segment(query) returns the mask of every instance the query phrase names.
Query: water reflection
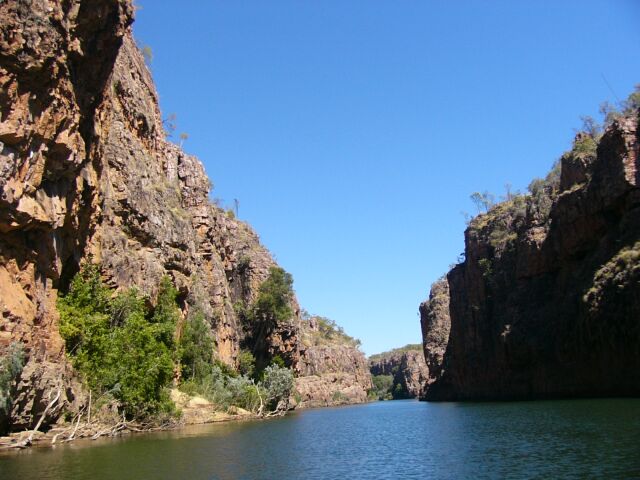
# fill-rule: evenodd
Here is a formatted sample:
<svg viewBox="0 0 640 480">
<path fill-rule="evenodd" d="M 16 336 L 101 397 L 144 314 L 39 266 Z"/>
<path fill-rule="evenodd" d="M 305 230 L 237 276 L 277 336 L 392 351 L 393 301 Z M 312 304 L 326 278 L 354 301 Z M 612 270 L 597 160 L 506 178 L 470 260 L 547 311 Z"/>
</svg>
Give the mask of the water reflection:
<svg viewBox="0 0 640 480">
<path fill-rule="evenodd" d="M 640 400 L 612 400 L 463 404 L 430 404 L 411 401 L 380 402 L 361 406 L 305 411 L 275 420 L 211 425 L 120 439 L 61 446 L 50 450 L 39 449 L 0 457 L 0 478 L 103 479 L 121 478 L 188 479 L 361 478 L 458 478 L 635 477 L 640 476 Z"/>
</svg>

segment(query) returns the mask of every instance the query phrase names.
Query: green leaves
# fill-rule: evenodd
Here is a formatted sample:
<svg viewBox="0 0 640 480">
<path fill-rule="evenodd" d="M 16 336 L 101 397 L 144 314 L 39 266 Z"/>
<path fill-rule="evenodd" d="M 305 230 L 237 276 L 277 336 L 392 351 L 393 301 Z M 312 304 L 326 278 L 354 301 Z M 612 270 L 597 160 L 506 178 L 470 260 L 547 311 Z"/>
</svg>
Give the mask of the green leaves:
<svg viewBox="0 0 640 480">
<path fill-rule="evenodd" d="M 164 390 L 173 378 L 173 366 L 172 355 L 175 346 L 174 337 L 176 326 L 180 313 L 175 301 L 177 293 L 167 276 L 162 279 L 159 290 L 157 305 L 152 314 L 148 310 L 145 299 L 133 288 L 112 296 L 112 291 L 102 283 L 98 266 L 90 264 L 84 267 L 72 281 L 69 292 L 57 300 L 60 313 L 60 332 L 66 343 L 67 353 L 71 358 L 75 368 L 84 376 L 91 389 L 102 393 L 109 392 L 119 401 L 124 412 L 130 417 L 143 417 L 167 408 L 170 403 Z"/>
<path fill-rule="evenodd" d="M 270 267 L 269 272 L 269 277 L 261 284 L 257 298 L 253 308 L 253 314 L 256 319 L 269 322 L 274 324 L 290 320 L 293 315 L 293 311 L 290 305 L 293 293 L 293 277 L 283 269 L 279 267 Z"/>
<path fill-rule="evenodd" d="M 201 381 L 209 374 L 211 370 L 213 351 L 213 342 L 210 335 L 209 328 L 201 311 L 196 311 L 188 316 L 184 325 L 180 341 L 179 352 L 181 366 L 183 377 L 185 380 L 192 379 Z"/>
</svg>

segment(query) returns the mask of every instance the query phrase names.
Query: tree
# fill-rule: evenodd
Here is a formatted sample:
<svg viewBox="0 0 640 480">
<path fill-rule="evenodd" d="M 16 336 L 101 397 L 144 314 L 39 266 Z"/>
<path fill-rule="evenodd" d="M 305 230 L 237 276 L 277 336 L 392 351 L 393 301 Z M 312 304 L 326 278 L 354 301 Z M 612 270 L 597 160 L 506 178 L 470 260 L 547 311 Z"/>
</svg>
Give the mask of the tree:
<svg viewBox="0 0 640 480">
<path fill-rule="evenodd" d="M 255 357 L 250 351 L 244 350 L 239 353 L 238 359 L 238 370 L 240 374 L 248 377 L 252 377 L 255 372 Z"/>
<path fill-rule="evenodd" d="M 166 275 L 161 278 L 155 306 L 151 319 L 151 323 L 155 324 L 156 338 L 167 346 L 168 348 L 173 349 L 175 345 L 175 338 L 174 338 L 176 327 L 181 317 L 180 310 L 176 304 L 176 300 L 178 292 L 175 288 L 170 278 Z"/>
<path fill-rule="evenodd" d="M 130 417 L 144 417 L 162 410 L 171 410 L 172 406 L 165 389 L 173 377 L 173 356 L 175 321 L 179 312 L 175 302 L 176 292 L 167 276 L 160 283 L 157 304 L 152 316 L 147 307 L 147 301 L 133 288 L 112 297 L 112 291 L 101 282 L 98 265 L 88 264 L 72 280 L 68 293 L 59 297 L 58 306 L 60 313 L 60 332 L 66 344 L 67 352 L 74 366 L 85 379 L 91 389 L 102 394 L 109 393 L 118 401 L 123 412 Z"/>
<path fill-rule="evenodd" d="M 189 137 L 189 136 L 187 133 L 183 132 L 179 134 L 180 142 L 180 148 L 182 148 L 184 143 Z"/>
<path fill-rule="evenodd" d="M 0 358 L 0 419 L 8 417 L 11 407 L 11 391 L 13 386 L 23 369 L 25 357 L 24 352 L 24 348 L 22 344 L 14 341 L 9 347 L 5 355 Z M 4 429 L 4 425 L 0 421 L 0 434 Z"/>
<path fill-rule="evenodd" d="M 476 206 L 478 213 L 482 213 L 481 212 L 483 208 L 486 213 L 494 204 L 495 200 L 495 196 L 487 191 L 482 192 L 484 193 L 476 192 L 472 193 L 470 197 Z"/>
<path fill-rule="evenodd" d="M 177 117 L 175 113 L 171 113 L 161 121 L 165 131 L 165 137 L 171 138 L 176 129 L 176 119 Z"/>
<path fill-rule="evenodd" d="M 277 365 L 271 365 L 265 368 L 263 379 L 261 383 L 266 392 L 266 402 L 268 407 L 273 411 L 282 411 L 288 409 L 288 400 L 292 392 L 294 383 L 293 374 L 291 370 Z"/>
<path fill-rule="evenodd" d="M 180 361 L 182 373 L 184 379 L 192 379 L 200 381 L 211 372 L 213 349 L 213 343 L 209 328 L 205 321 L 204 315 L 200 310 L 190 313 L 186 320 L 180 341 Z"/>
<path fill-rule="evenodd" d="M 273 266 L 269 270 L 269 277 L 263 282 L 259 288 L 259 293 L 253 308 L 253 315 L 256 319 L 272 325 L 289 320 L 293 316 L 293 311 L 290 304 L 293 293 L 292 287 L 293 283 L 293 279 L 291 275 L 282 268 Z"/>
</svg>

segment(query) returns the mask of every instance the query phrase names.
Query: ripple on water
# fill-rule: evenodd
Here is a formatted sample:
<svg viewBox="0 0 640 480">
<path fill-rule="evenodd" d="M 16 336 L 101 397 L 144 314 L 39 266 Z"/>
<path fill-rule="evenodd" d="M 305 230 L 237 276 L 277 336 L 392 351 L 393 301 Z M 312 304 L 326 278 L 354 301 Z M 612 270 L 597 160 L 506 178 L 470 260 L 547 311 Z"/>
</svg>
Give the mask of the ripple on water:
<svg viewBox="0 0 640 480">
<path fill-rule="evenodd" d="M 205 426 L 113 440 L 92 444 L 65 445 L 54 449 L 39 449 L 0 457 L 0 479 L 117 479 L 140 478 L 167 479 L 290 479 L 467 478 L 625 478 L 640 477 L 640 398 L 501 403 L 425 403 L 413 401 L 380 402 L 357 406 L 302 411 L 277 420 Z"/>
</svg>

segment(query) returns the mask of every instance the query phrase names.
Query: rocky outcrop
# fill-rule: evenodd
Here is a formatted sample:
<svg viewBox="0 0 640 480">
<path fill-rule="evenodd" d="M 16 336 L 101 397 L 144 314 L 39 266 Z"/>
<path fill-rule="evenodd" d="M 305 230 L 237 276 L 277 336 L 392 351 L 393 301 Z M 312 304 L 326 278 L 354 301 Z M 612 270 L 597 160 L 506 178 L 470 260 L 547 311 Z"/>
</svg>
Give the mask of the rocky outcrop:
<svg viewBox="0 0 640 480">
<path fill-rule="evenodd" d="M 449 312 L 443 297 L 439 314 L 431 305 L 421 309 L 426 351 L 437 360 L 439 349 L 431 351 L 434 324 L 445 323 L 449 314 L 451 327 L 442 370 L 425 394 L 431 400 L 547 398 L 569 396 L 640 395 L 640 196 L 638 110 L 634 109 L 612 122 L 598 142 L 590 136 L 579 135 L 572 151 L 564 155 L 558 167 L 547 178 L 532 183 L 530 195 L 511 198 L 474 219 L 465 233 L 465 260 L 450 271 L 446 279 L 450 293 Z"/>
<path fill-rule="evenodd" d="M 371 378 L 365 356 L 350 337 L 343 335 L 329 335 L 320 329 L 317 321 L 314 317 L 302 323 L 302 335 L 301 355 L 299 365 L 299 377 L 295 379 L 295 388 L 296 394 L 294 400 L 298 408 L 328 406 L 367 402 L 367 392 L 372 388 Z"/>
<path fill-rule="evenodd" d="M 179 291 L 179 302 L 184 316 L 190 309 L 201 309 L 210 325 L 218 358 L 233 366 L 241 348 L 250 349 L 260 361 L 278 356 L 298 373 L 307 372 L 317 361 L 317 354 L 302 362 L 299 309 L 294 298 L 292 318 L 277 325 L 244 325 L 237 313 L 256 299 L 259 287 L 276 263 L 250 227 L 209 202 L 210 182 L 200 161 L 166 140 L 156 92 L 149 71 L 130 33 L 133 11 L 130 0 L 96 0 L 42 1 L 13 0 L 0 3 L 0 170 L 0 356 L 13 341 L 24 345 L 27 363 L 16 385 L 11 420 L 14 430 L 33 426 L 55 393 L 61 391 L 60 400 L 50 410 L 43 427 L 55 421 L 65 409 L 74 410 L 86 402 L 85 393 L 67 361 L 58 328 L 57 292 L 65 289 L 84 261 L 100 263 L 104 280 L 116 289 L 134 286 L 153 301 L 161 278 L 169 274 Z"/>
<path fill-rule="evenodd" d="M 393 399 L 414 398 L 421 396 L 429 377 L 429 373 L 423 352 L 419 349 L 409 349 L 403 348 L 372 356 L 369 360 L 369 368 L 372 375 L 389 375 L 393 377 L 393 381 L 391 389 Z"/>
<path fill-rule="evenodd" d="M 422 303 L 419 308 L 423 341 L 423 347 L 424 357 L 428 370 L 427 384 L 431 384 L 441 375 L 444 356 L 449 338 L 451 322 L 449 314 L 449 285 L 446 278 L 441 278 L 432 285 L 428 300 Z"/>
<path fill-rule="evenodd" d="M 333 346 L 313 346 L 305 349 L 299 365 L 300 372 L 299 377 L 295 379 L 295 389 L 299 395 L 298 407 L 310 407 L 327 406 L 367 402 L 367 391 L 372 387 L 371 380 L 364 355 L 358 349 L 348 346 L 335 345 Z"/>
<path fill-rule="evenodd" d="M 77 394 L 71 370 L 65 361 L 63 343 L 58 332 L 56 307 L 57 289 L 82 257 L 100 216 L 99 180 L 102 164 L 100 154 L 105 133 L 101 119 L 113 65 L 131 20 L 132 11 L 130 3 L 118 0 L 72 1 L 65 2 L 13 1 L 0 3 L 0 120 L 0 354 L 12 341 L 20 342 L 26 347 L 28 360 L 14 395 L 13 426 L 17 428 L 32 426 L 55 393 L 61 391 L 62 401 L 53 406 L 51 418 L 55 418 L 65 404 L 73 404 Z"/>
</svg>

